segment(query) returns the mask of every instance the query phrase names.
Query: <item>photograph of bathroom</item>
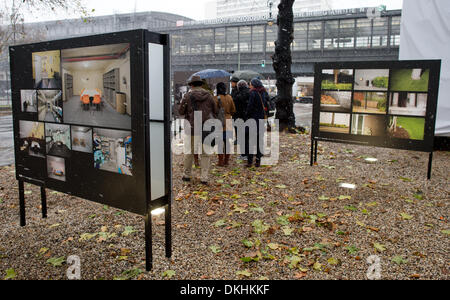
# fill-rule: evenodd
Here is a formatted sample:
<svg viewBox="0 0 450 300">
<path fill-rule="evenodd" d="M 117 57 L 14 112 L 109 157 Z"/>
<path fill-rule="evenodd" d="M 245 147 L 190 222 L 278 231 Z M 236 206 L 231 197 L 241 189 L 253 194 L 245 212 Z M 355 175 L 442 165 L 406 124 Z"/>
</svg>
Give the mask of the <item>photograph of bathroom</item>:
<svg viewBox="0 0 450 300">
<path fill-rule="evenodd" d="M 386 136 L 386 116 L 375 115 L 353 114 L 352 117 L 352 123 L 351 134 L 357 135 L 372 136 Z"/>
<path fill-rule="evenodd" d="M 41 121 L 60 123 L 64 122 L 63 121 L 62 93 L 61 91 L 57 90 L 37 90 L 38 106 L 38 120 Z"/>
<path fill-rule="evenodd" d="M 66 123 L 77 124 L 81 125 L 131 129 L 131 89 L 130 66 L 130 44 L 115 44 L 82 48 L 62 50 L 63 88 L 63 102 Z"/>
<path fill-rule="evenodd" d="M 70 133 L 70 125 L 51 124 L 47 123 L 45 126 L 45 130 L 46 146 L 47 154 L 54 156 L 65 157 L 69 157 L 71 148 Z"/>
<path fill-rule="evenodd" d="M 57 180 L 62 181 L 66 181 L 65 159 L 63 158 L 51 156 L 47 156 L 47 173 L 48 177 Z"/>
<path fill-rule="evenodd" d="M 60 70 L 61 64 L 61 55 L 59 50 L 52 51 L 40 52 L 32 53 L 32 63 L 34 86 L 35 88 L 48 89 L 61 89 L 62 83 Z"/>
<path fill-rule="evenodd" d="M 124 131 L 94 128 L 93 135 L 94 159 L 94 165 L 96 169 L 132 176 L 132 140 L 130 131 Z"/>
<path fill-rule="evenodd" d="M 38 111 L 37 98 L 37 94 L 36 90 L 21 90 L 21 111 L 27 113 L 35 113 Z"/>
<path fill-rule="evenodd" d="M 415 93 L 400 92 L 396 93 L 391 93 L 390 101 L 389 114 L 395 115 L 416 116 L 426 116 L 427 105 L 428 99 L 428 94 L 422 93 Z"/>
<path fill-rule="evenodd" d="M 39 122 L 25 121 L 19 121 L 20 133 L 20 151 L 29 155 L 32 156 L 44 158 L 46 153 L 46 148 L 44 134 L 44 123 Z"/>
<path fill-rule="evenodd" d="M 92 129 L 88 127 L 71 126 L 72 146 L 72 150 L 75 151 L 88 153 L 92 153 L 93 148 L 92 147 Z"/>
<path fill-rule="evenodd" d="M 339 133 L 349 134 L 351 114 L 321 112 L 320 115 L 320 131 L 324 132 Z"/>
</svg>

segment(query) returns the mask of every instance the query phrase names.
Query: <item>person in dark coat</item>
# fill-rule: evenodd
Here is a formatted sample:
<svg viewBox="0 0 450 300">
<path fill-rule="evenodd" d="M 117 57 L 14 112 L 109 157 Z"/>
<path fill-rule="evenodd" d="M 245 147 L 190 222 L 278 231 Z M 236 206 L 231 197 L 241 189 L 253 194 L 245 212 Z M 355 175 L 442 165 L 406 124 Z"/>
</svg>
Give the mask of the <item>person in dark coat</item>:
<svg viewBox="0 0 450 300">
<path fill-rule="evenodd" d="M 236 112 L 233 119 L 237 120 L 241 119 L 245 122 L 247 120 L 246 115 L 247 108 L 250 95 L 250 90 L 246 81 L 244 80 L 240 80 L 237 85 L 237 92 L 235 96 L 234 101 L 236 109 Z M 240 139 L 239 141 L 237 131 L 236 131 L 237 144 L 239 144 L 241 153 L 240 159 L 247 160 L 244 140 Z M 235 129 L 237 130 L 237 126 Z"/>
<path fill-rule="evenodd" d="M 260 131 L 264 128 L 260 128 L 259 120 L 264 120 L 266 115 L 266 111 L 268 96 L 268 94 L 262 83 L 259 79 L 256 78 L 251 81 L 250 88 L 250 94 L 249 101 L 247 106 L 246 115 L 247 120 L 252 119 L 256 120 L 257 127 L 256 140 L 257 144 L 256 159 L 255 166 L 260 167 L 261 163 L 261 159 L 263 155 L 260 146 L 260 141 L 264 138 Z M 251 167 L 253 163 L 254 154 L 250 153 L 249 141 L 249 137 L 246 142 L 246 155 L 248 158 L 247 167 Z"/>
</svg>

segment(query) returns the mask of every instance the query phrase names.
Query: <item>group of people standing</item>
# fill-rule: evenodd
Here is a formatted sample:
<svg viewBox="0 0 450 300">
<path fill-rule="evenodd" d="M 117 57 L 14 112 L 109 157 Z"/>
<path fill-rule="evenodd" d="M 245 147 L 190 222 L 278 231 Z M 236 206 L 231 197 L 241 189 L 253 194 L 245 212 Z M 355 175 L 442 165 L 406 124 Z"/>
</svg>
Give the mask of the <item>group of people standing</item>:
<svg viewBox="0 0 450 300">
<path fill-rule="evenodd" d="M 260 140 L 264 137 L 258 121 L 266 119 L 269 96 L 260 79 L 255 78 L 248 82 L 235 78 L 231 78 L 231 94 L 227 94 L 227 87 L 225 83 L 221 82 L 216 85 L 216 94 L 210 89 L 207 83 L 198 76 L 192 76 L 188 83 L 190 89 L 182 99 L 179 109 L 179 115 L 184 117 L 190 125 L 190 132 L 186 132 L 184 162 L 184 170 L 183 181 L 188 182 L 192 181 L 192 166 L 194 162 L 201 167 L 201 183 L 207 185 L 211 163 L 212 144 L 205 143 L 205 133 L 203 129 L 195 129 L 194 114 L 201 114 L 202 124 L 211 119 L 219 119 L 223 126 L 223 141 L 220 145 L 223 149 L 218 149 L 218 159 L 217 166 L 221 167 L 228 166 L 230 162 L 233 144 L 233 137 L 236 136 L 236 141 L 233 145 L 237 145 L 237 129 L 234 125 L 237 120 L 247 121 L 252 119 L 256 121 L 257 127 L 257 133 L 250 133 L 246 127 L 245 136 L 245 142 L 239 142 L 241 159 L 247 161 L 247 167 L 252 167 L 255 158 L 255 167 L 260 167 L 263 154 L 260 148 Z M 256 154 L 249 147 L 250 134 L 256 134 L 257 147 Z M 201 132 L 201 137 L 194 137 L 197 132 Z"/>
</svg>

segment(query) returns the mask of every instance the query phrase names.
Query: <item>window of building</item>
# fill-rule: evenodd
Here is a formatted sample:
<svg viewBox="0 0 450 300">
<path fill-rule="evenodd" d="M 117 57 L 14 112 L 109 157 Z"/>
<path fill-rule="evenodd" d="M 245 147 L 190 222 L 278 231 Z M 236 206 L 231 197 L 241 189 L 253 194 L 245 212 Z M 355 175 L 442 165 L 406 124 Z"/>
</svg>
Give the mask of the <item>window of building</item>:
<svg viewBox="0 0 450 300">
<path fill-rule="evenodd" d="M 226 49 L 226 43 L 225 28 L 216 28 L 215 31 L 215 53 L 222 54 L 220 53 L 225 53 Z"/>
<path fill-rule="evenodd" d="M 259 53 L 263 52 L 264 40 L 264 26 L 253 26 L 252 29 L 252 52 L 255 53 Z"/>
<path fill-rule="evenodd" d="M 324 45 L 324 49 L 327 50 L 337 49 L 338 47 L 339 27 L 339 21 L 335 20 L 331 21 L 326 21 L 325 24 L 325 32 Z"/>
<path fill-rule="evenodd" d="M 388 18 L 378 18 L 380 19 L 375 19 L 373 23 L 373 32 L 372 47 L 387 47 L 388 35 Z"/>
<path fill-rule="evenodd" d="M 238 51 L 239 36 L 238 35 L 238 27 L 230 27 L 226 29 L 226 42 L 227 52 L 230 53 L 237 53 Z"/>
<path fill-rule="evenodd" d="M 391 42 L 391 46 L 400 46 L 400 35 L 401 17 L 399 16 L 395 16 L 397 17 L 392 17 L 391 26 L 392 26 L 391 33 L 391 38 L 390 36 Z"/>
<path fill-rule="evenodd" d="M 356 42 L 356 47 L 359 48 L 370 48 L 371 46 L 372 26 L 372 21 L 369 19 L 358 19 L 357 22 L 356 37 L 357 35 Z"/>
<path fill-rule="evenodd" d="M 311 22 L 309 23 L 308 44 L 308 50 L 320 50 L 322 47 L 322 37 L 323 39 L 322 32 L 322 22 Z"/>
<path fill-rule="evenodd" d="M 294 26 L 294 39 L 292 47 L 293 51 L 302 51 L 307 50 L 307 32 L 308 24 L 306 23 L 295 23 Z"/>
<path fill-rule="evenodd" d="M 277 38 L 277 36 L 278 26 L 274 24 L 275 25 L 270 26 L 267 26 L 266 33 L 266 52 L 274 52 L 275 50 L 275 42 Z"/>
<path fill-rule="evenodd" d="M 249 26 L 239 27 L 239 32 L 240 48 L 240 52 L 244 52 L 243 53 L 252 51 L 251 50 L 251 27 Z"/>
<path fill-rule="evenodd" d="M 339 48 L 354 48 L 355 23 L 355 19 L 351 19 L 349 20 L 341 20 L 340 23 Z"/>
</svg>

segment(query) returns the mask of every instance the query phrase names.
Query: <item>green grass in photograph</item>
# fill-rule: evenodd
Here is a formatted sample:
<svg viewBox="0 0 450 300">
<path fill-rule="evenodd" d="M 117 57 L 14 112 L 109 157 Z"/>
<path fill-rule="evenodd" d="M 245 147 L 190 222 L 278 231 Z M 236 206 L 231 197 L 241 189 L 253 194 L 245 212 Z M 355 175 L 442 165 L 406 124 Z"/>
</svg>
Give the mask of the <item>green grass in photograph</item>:
<svg viewBox="0 0 450 300">
<path fill-rule="evenodd" d="M 352 84 L 350 83 L 346 83 L 334 84 L 334 83 L 327 80 L 324 80 L 322 83 L 322 89 L 325 90 L 352 90 Z"/>
<path fill-rule="evenodd" d="M 422 75 L 420 80 L 412 80 L 411 75 L 412 77 L 412 69 L 402 69 L 398 70 L 393 70 L 391 82 L 391 91 L 399 91 L 422 92 L 427 92 L 429 83 L 429 70 L 426 70 Z"/>
<path fill-rule="evenodd" d="M 423 118 L 400 117 L 399 117 L 397 117 L 397 127 L 401 127 L 407 131 L 410 137 L 410 139 L 417 140 L 423 140 L 424 138 L 425 124 L 425 119 Z"/>
</svg>

